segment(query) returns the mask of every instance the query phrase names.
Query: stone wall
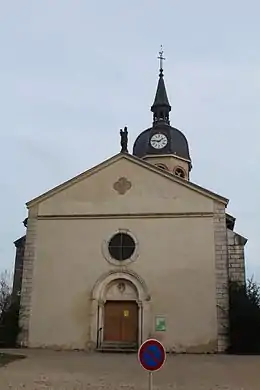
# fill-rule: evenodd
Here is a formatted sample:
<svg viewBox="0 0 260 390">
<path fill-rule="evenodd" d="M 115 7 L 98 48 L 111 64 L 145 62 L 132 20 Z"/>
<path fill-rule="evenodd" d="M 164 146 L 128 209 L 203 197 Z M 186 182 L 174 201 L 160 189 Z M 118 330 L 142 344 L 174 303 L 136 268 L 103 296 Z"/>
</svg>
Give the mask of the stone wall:
<svg viewBox="0 0 260 390">
<path fill-rule="evenodd" d="M 13 284 L 12 293 L 12 301 L 18 302 L 19 305 L 20 301 L 20 300 L 22 281 L 23 267 L 24 253 L 26 236 L 23 236 L 14 242 L 14 244 L 16 248 L 16 252 L 14 270 Z"/>
<path fill-rule="evenodd" d="M 24 252 L 23 271 L 20 312 L 19 319 L 19 323 L 22 329 L 22 330 L 19 336 L 19 342 L 22 347 L 27 347 L 28 345 L 29 324 L 31 307 L 31 301 L 33 277 L 33 266 L 35 257 L 35 253 L 37 222 L 37 210 L 32 209 L 29 210 L 29 214 L 27 228 L 25 248 Z"/>
<path fill-rule="evenodd" d="M 244 247 L 247 241 L 246 239 L 233 231 L 226 226 L 226 221 L 225 206 L 221 204 L 216 203 L 214 213 L 215 248 L 216 274 L 216 291 L 217 307 L 218 329 L 218 352 L 223 352 L 227 349 L 228 345 L 229 310 L 229 288 L 228 290 L 229 281 L 234 281 L 245 284 L 245 270 Z"/>
<path fill-rule="evenodd" d="M 224 204 L 218 203 L 216 201 L 214 209 L 214 221 L 215 243 L 215 255 L 216 277 L 216 299 L 217 309 L 218 331 L 218 335 L 217 352 L 224 352 L 228 346 L 228 319 L 229 303 L 228 280 L 228 247 L 226 223 L 225 206 Z"/>
<path fill-rule="evenodd" d="M 245 264 L 244 251 L 244 247 L 247 241 L 246 239 L 233 231 L 228 229 L 227 231 L 228 241 L 228 254 L 229 276 L 229 280 L 243 284 L 245 284 L 246 280 L 245 273 Z"/>
</svg>

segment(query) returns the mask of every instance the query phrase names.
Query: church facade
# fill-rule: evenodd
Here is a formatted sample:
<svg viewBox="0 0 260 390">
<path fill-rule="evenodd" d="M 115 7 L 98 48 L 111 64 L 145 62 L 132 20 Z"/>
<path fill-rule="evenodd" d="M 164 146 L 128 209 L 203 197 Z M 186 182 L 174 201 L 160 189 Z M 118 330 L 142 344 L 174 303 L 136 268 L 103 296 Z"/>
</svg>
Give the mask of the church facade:
<svg viewBox="0 0 260 390">
<path fill-rule="evenodd" d="M 181 131 L 171 126 L 169 117 L 171 109 L 167 95 L 161 66 L 155 99 L 151 109 L 153 116 L 152 126 L 137 137 L 131 155 L 127 149 L 127 129 L 121 132 L 122 152 L 32 200 L 27 203 L 26 235 L 15 242 L 17 249 L 15 270 L 14 295 L 20 295 L 20 322 L 22 329 L 20 336 L 20 345 L 32 348 L 47 348 L 93 350 L 134 350 L 146 339 L 152 337 L 161 341 L 168 352 L 212 353 L 225 351 L 228 345 L 228 315 L 229 307 L 228 284 L 230 280 L 245 283 L 244 246 L 247 240 L 234 231 L 235 218 L 225 213 L 229 200 L 189 181 L 192 164 L 187 139 Z"/>
</svg>

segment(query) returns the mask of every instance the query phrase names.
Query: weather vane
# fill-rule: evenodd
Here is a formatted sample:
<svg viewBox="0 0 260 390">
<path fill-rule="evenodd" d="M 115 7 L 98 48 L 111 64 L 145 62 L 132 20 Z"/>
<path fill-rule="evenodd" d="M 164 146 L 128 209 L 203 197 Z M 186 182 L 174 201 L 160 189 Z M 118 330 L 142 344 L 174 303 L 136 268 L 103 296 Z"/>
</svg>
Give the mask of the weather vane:
<svg viewBox="0 0 260 390">
<path fill-rule="evenodd" d="M 165 59 L 163 56 L 163 52 L 164 54 L 163 50 L 163 46 L 161 44 L 161 50 L 159 51 L 159 55 L 158 59 L 160 60 L 160 68 L 162 71 L 163 67 L 163 62 Z"/>
</svg>

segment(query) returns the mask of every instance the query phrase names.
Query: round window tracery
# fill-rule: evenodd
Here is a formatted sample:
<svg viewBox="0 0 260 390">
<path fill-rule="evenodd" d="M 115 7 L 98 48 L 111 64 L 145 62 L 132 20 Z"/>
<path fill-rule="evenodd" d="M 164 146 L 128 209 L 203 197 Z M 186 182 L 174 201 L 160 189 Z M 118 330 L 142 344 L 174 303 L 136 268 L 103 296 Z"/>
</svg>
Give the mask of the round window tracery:
<svg viewBox="0 0 260 390">
<path fill-rule="evenodd" d="M 123 232 L 119 232 L 114 235 L 110 240 L 108 244 L 108 249 L 110 256 L 114 259 L 118 261 L 123 261 L 129 259 L 133 254 L 136 248 L 136 245 L 134 239 L 128 234 Z"/>
<path fill-rule="evenodd" d="M 174 172 L 175 175 L 182 178 L 185 178 L 186 174 L 185 176 L 185 172 L 181 167 L 177 167 Z"/>
</svg>

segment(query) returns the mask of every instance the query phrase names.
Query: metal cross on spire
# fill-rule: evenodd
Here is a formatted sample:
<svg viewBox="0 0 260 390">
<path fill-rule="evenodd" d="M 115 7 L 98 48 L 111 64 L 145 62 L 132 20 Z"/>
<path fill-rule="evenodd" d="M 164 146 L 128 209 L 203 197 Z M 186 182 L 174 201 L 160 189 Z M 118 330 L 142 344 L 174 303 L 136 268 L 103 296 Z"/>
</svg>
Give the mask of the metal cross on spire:
<svg viewBox="0 0 260 390">
<path fill-rule="evenodd" d="M 163 56 L 163 47 L 161 44 L 161 50 L 159 51 L 159 55 L 158 59 L 160 60 L 160 70 L 163 70 L 163 62 L 165 59 Z"/>
</svg>

